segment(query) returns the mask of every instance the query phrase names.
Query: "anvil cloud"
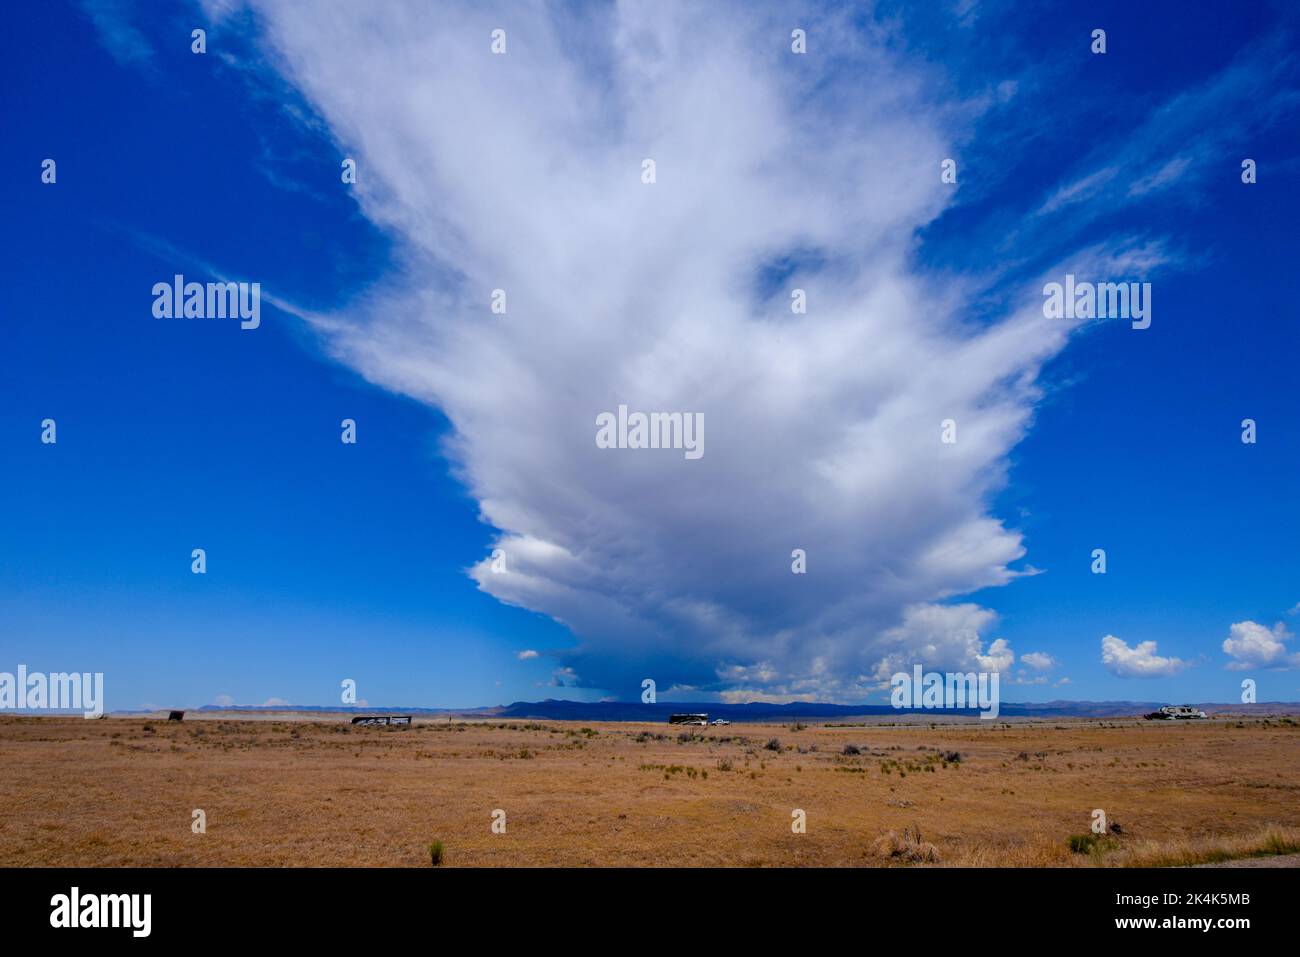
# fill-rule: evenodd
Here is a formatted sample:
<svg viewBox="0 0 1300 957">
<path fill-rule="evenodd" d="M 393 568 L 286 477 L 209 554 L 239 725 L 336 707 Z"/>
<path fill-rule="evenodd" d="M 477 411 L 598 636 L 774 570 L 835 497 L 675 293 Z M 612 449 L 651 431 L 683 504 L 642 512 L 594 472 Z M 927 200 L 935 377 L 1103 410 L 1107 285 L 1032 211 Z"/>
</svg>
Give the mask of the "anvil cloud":
<svg viewBox="0 0 1300 957">
<path fill-rule="evenodd" d="M 333 355 L 377 384 L 441 409 L 453 427 L 446 452 L 507 557 L 503 573 L 486 558 L 469 572 L 495 598 L 554 617 L 573 631 L 574 647 L 549 651 L 563 680 L 635 698 L 642 680 L 732 699 L 859 698 L 897 669 L 1002 670 L 1016 660 L 988 608 L 949 600 L 1013 580 L 1026 550 L 1020 533 L 990 512 L 989 500 L 1006 479 L 1009 453 L 1031 425 L 1041 366 L 1065 346 L 1072 324 L 1044 319 L 1035 286 L 993 320 L 971 321 L 964 278 L 929 274 L 914 265 L 917 233 L 955 200 L 938 173 L 983 106 L 938 101 L 932 68 L 910 61 L 877 30 L 820 16 L 806 56 L 791 54 L 789 19 L 736 4 L 634 4 L 584 9 L 582 19 L 553 6 L 452 4 L 430 28 L 426 3 L 369 4 L 253 4 L 263 49 L 357 164 L 356 198 L 366 216 L 393 239 L 403 267 L 331 315 L 313 318 Z M 619 406 L 701 413 L 708 421 L 708 455 L 598 449 L 595 416 Z M 490 54 L 490 34 L 505 29 L 507 54 Z M 791 574 L 792 550 L 806 550 L 807 574 Z M 807 313 L 791 312 L 791 290 L 807 291 Z M 957 422 L 957 443 L 941 443 L 941 422 Z M 507 293 L 505 315 L 488 308 L 494 289 Z M 641 182 L 644 159 L 656 161 L 656 183 Z"/>
</svg>

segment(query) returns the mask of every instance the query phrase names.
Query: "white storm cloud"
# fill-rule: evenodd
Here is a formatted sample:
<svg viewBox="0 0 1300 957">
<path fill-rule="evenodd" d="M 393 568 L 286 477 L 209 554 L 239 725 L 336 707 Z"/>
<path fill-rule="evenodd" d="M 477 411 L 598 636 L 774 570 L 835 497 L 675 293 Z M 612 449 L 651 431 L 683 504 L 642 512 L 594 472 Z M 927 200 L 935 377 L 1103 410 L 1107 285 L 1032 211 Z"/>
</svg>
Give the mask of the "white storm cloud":
<svg viewBox="0 0 1300 957">
<path fill-rule="evenodd" d="M 971 602 L 953 605 L 919 604 L 904 609 L 902 624 L 885 631 L 879 643 L 884 655 L 875 670 L 875 678 L 886 682 L 892 674 L 910 669 L 913 664 L 922 664 L 927 670 L 946 671 L 972 670 L 1001 673 L 1010 669 L 1016 657 L 1004 638 L 995 639 L 985 648 L 981 636 L 992 628 L 996 620 L 996 614 Z"/>
<path fill-rule="evenodd" d="M 1004 638 L 989 641 L 994 612 L 944 600 L 1012 581 L 1025 550 L 1021 534 L 990 513 L 990 498 L 1006 481 L 1009 453 L 1031 425 L 1040 366 L 1064 348 L 1071 326 L 1043 319 L 1036 287 L 994 321 L 970 321 L 965 280 L 923 272 L 914 264 L 915 234 L 954 201 L 938 167 L 975 120 L 975 108 L 952 102 L 931 67 L 909 60 L 879 31 L 820 13 L 816 56 L 790 55 L 787 17 L 740 4 L 621 4 L 569 13 L 559 6 L 448 4 L 431 18 L 426 3 L 379 4 L 252 3 L 268 60 L 302 95 L 358 170 L 354 194 L 364 214 L 393 240 L 402 267 L 351 302 L 313 320 L 333 356 L 379 385 L 441 409 L 453 427 L 445 452 L 507 556 L 505 574 L 485 560 L 469 570 L 479 587 L 502 601 L 553 616 L 576 636 L 551 680 L 637 695 L 644 676 L 733 696 L 859 698 L 891 672 L 920 662 L 930 668 L 1005 671 L 1016 657 Z M 622 404 L 635 410 L 704 413 L 708 453 L 693 462 L 677 452 L 598 449 L 595 417 Z M 506 29 L 508 54 L 490 54 L 489 34 Z M 791 574 L 791 550 L 807 551 L 807 574 Z M 1126 264 L 1102 248 L 1092 254 L 1122 275 Z M 790 310 L 792 289 L 807 291 L 807 314 Z M 957 443 L 940 443 L 941 422 L 957 421 Z M 657 183 L 640 181 L 645 158 L 656 161 Z M 505 314 L 488 309 L 495 289 L 507 293 Z"/>
</svg>

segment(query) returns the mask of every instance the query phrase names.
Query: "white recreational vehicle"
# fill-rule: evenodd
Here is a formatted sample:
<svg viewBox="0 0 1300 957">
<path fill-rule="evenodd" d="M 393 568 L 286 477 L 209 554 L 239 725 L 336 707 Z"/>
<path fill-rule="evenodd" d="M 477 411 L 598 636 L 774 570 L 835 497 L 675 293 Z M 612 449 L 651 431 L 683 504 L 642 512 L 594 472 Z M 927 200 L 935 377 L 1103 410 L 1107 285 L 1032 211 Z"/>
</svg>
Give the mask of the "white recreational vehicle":
<svg viewBox="0 0 1300 957">
<path fill-rule="evenodd" d="M 670 715 L 669 723 L 675 725 L 708 726 L 708 713 L 677 713 Z"/>
<path fill-rule="evenodd" d="M 1163 706 L 1158 711 L 1145 715 L 1147 720 L 1174 720 L 1205 719 L 1209 718 L 1206 713 L 1189 705 L 1181 705 L 1179 706 Z"/>
</svg>

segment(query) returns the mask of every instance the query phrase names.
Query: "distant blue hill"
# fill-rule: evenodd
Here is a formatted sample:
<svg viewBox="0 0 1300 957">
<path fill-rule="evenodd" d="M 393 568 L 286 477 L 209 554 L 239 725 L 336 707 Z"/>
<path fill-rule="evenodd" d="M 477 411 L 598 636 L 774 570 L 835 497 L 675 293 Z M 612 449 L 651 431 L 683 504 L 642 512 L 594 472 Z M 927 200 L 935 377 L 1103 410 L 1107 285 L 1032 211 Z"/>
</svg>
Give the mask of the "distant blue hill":
<svg viewBox="0 0 1300 957">
<path fill-rule="evenodd" d="M 202 712 L 239 712 L 260 713 L 277 712 L 374 714 L 393 713 L 432 716 L 612 722 L 666 722 L 673 713 L 707 713 L 710 718 L 724 718 L 733 722 L 784 722 L 799 719 L 827 721 L 909 715 L 977 717 L 978 709 L 898 709 L 885 705 L 844 705 L 812 702 L 727 704 L 714 702 L 661 702 L 649 705 L 638 702 L 583 702 L 549 699 L 538 702 L 517 702 L 501 706 L 463 709 L 445 709 L 421 707 L 381 707 L 289 705 L 271 707 L 247 705 L 206 705 L 195 710 Z M 998 717 L 1077 718 L 1099 718 L 1143 715 L 1171 702 L 1159 701 L 1056 701 L 1041 703 L 1002 703 Z M 1225 703 L 1189 703 L 1209 713 L 1256 714 L 1300 714 L 1300 703 L 1269 702 L 1250 705 Z"/>
<path fill-rule="evenodd" d="M 754 721 L 758 722 L 791 721 L 795 719 L 838 720 L 860 717 L 898 716 L 915 714 L 941 716 L 979 716 L 979 709 L 897 709 L 887 705 L 842 705 L 812 702 L 725 704 L 713 702 L 663 702 L 652 704 L 633 702 L 609 702 L 587 703 L 549 699 L 541 702 L 518 702 L 490 711 L 501 717 L 584 721 L 665 721 L 673 713 L 707 713 L 710 718 L 723 718 L 735 722 Z M 999 717 L 1080 717 L 1095 718 L 1143 715 L 1171 702 L 1090 701 L 1055 701 L 1043 703 L 1001 703 Z M 1300 704 L 1271 703 L 1248 705 L 1202 703 L 1195 705 L 1208 713 L 1300 713 Z"/>
</svg>

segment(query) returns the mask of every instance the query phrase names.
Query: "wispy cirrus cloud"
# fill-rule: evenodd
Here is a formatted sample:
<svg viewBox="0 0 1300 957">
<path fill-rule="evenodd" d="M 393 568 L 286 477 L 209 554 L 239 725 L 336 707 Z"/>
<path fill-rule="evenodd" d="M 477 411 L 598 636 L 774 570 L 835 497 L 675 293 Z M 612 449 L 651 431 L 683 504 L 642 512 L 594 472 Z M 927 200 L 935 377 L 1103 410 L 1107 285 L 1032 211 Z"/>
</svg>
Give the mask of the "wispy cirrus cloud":
<svg viewBox="0 0 1300 957">
<path fill-rule="evenodd" d="M 1079 246 L 1091 244 L 1099 231 L 1114 243 L 1144 244 L 1160 240 L 1165 255 L 1162 262 L 1192 269 L 1209 253 L 1184 249 L 1137 226 L 1158 221 L 1162 215 L 1196 206 L 1213 184 L 1237 184 L 1242 160 L 1250 157 L 1262 133 L 1295 122 L 1300 115 L 1300 62 L 1288 34 L 1280 32 L 1254 42 L 1196 84 L 1152 100 L 1116 101 L 1112 95 L 1074 104 L 1070 111 L 1057 110 L 1057 91 L 1039 75 L 1022 76 L 1015 109 L 1002 108 L 995 134 L 972 140 L 967 151 L 988 175 L 958 194 L 959 206 L 974 206 L 961 236 L 963 248 L 996 248 L 1001 254 L 986 275 L 989 285 L 1022 282 L 1024 271 L 1067 260 Z M 1013 190 L 1002 188 L 1023 174 L 1019 151 L 1032 155 L 1040 138 L 1073 138 L 1085 146 L 1074 160 L 1061 168 L 1060 177 L 1045 188 Z M 1271 155 L 1262 162 L 1275 174 L 1295 166 L 1298 157 Z"/>
<path fill-rule="evenodd" d="M 84 13 L 91 19 L 104 46 L 119 64 L 144 69 L 151 68 L 155 52 L 145 35 L 135 23 L 145 14 L 140 6 L 131 0 L 81 0 L 80 5 Z"/>
</svg>

